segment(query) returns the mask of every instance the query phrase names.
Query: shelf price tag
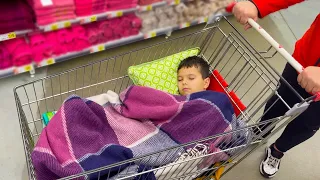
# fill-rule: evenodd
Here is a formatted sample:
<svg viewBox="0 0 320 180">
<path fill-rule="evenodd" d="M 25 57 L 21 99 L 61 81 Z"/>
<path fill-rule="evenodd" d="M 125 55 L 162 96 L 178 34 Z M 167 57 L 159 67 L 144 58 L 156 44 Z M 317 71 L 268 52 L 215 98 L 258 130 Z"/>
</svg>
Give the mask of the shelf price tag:
<svg viewBox="0 0 320 180">
<path fill-rule="evenodd" d="M 51 65 L 55 63 L 55 59 L 53 58 L 49 58 L 44 60 L 38 64 L 38 67 L 41 67 Z"/>
<path fill-rule="evenodd" d="M 16 33 L 15 32 L 11 32 L 9 33 L 0 35 L 0 41 L 3 41 L 16 38 Z"/>
<path fill-rule="evenodd" d="M 95 46 L 90 49 L 90 53 L 94 53 L 98 52 L 103 51 L 105 50 L 105 46 L 103 45 L 99 45 Z"/>
<path fill-rule="evenodd" d="M 181 0 L 169 0 L 167 1 L 169 5 L 177 5 L 181 3 Z"/>
<path fill-rule="evenodd" d="M 93 22 L 97 21 L 98 17 L 95 15 L 87 17 L 86 18 L 80 19 L 80 24 L 84 24 Z"/>
<path fill-rule="evenodd" d="M 208 22 L 208 17 L 204 17 L 206 18 L 201 18 L 198 20 L 198 24 L 199 24 L 203 23 Z"/>
<path fill-rule="evenodd" d="M 180 29 L 188 27 L 190 27 L 190 24 L 191 23 L 188 22 L 180 24 Z"/>
<path fill-rule="evenodd" d="M 154 31 L 153 31 L 146 33 L 144 36 L 145 39 L 151 38 L 156 36 L 158 34 Z"/>
<path fill-rule="evenodd" d="M 62 21 L 64 22 L 60 22 L 45 26 L 44 29 L 45 32 L 51 31 L 55 31 L 59 29 L 66 28 L 67 28 L 71 27 L 72 23 L 69 21 Z"/>
<path fill-rule="evenodd" d="M 91 16 L 90 18 L 90 22 L 94 22 L 97 21 L 97 16 Z"/>
<path fill-rule="evenodd" d="M 153 7 L 152 5 L 148 5 L 146 6 L 141 6 L 139 9 L 139 11 L 152 11 Z"/>
<path fill-rule="evenodd" d="M 35 69 L 34 68 L 32 64 L 28 64 L 30 65 L 19 66 L 21 67 L 15 67 L 14 72 L 14 74 L 18 74 L 31 71 Z"/>
<path fill-rule="evenodd" d="M 109 14 L 108 13 L 108 18 L 112 18 L 119 17 L 123 16 L 123 11 L 116 11 L 114 12 L 113 12 Z"/>
<path fill-rule="evenodd" d="M 64 27 L 66 28 L 71 27 L 71 22 L 70 21 L 66 21 L 65 23 L 64 21 Z"/>
<path fill-rule="evenodd" d="M 59 28 L 58 24 L 52 24 L 51 26 L 51 30 L 54 31 L 59 29 Z"/>
</svg>

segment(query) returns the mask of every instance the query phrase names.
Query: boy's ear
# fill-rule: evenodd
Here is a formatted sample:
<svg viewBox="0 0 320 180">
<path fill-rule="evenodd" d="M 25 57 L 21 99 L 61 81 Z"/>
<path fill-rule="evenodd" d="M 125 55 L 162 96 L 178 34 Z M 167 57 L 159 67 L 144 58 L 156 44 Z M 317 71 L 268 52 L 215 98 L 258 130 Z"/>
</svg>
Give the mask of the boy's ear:
<svg viewBox="0 0 320 180">
<path fill-rule="evenodd" d="M 204 79 L 204 89 L 207 89 L 209 87 L 210 83 L 210 78 L 208 77 Z"/>
</svg>

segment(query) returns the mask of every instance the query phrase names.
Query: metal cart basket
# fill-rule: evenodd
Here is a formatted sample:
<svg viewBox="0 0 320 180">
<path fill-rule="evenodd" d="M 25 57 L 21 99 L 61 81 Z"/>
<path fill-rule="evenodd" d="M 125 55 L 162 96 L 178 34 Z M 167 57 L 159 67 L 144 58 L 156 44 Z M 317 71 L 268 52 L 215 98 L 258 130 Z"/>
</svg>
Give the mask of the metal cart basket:
<svg viewBox="0 0 320 180">
<path fill-rule="evenodd" d="M 200 55 L 207 60 L 213 70 L 217 70 L 227 84 L 222 83 L 216 75 L 214 75 L 225 92 L 235 104 L 240 113 L 237 118 L 246 123 L 245 127 L 202 139 L 128 160 L 63 178 L 68 179 L 80 178 L 89 179 L 93 177 L 100 179 L 148 179 L 155 174 L 158 179 L 195 179 L 199 177 L 210 179 L 218 169 L 222 167 L 226 168 L 225 174 L 253 151 L 275 133 L 305 110 L 311 99 L 305 100 L 291 88 L 300 99 L 304 109 L 299 106 L 291 107 L 276 93 L 280 81 L 286 85 L 290 86 L 275 70 L 266 60 L 262 53 L 258 52 L 235 28 L 224 16 L 218 22 L 200 31 L 175 38 L 169 37 L 162 42 L 128 52 L 103 60 L 91 63 L 21 85 L 15 88 L 14 92 L 20 124 L 30 179 L 36 179 L 35 171 L 31 159 L 31 154 L 43 128 L 41 113 L 46 112 L 56 111 L 69 95 L 76 94 L 82 97 L 90 97 L 111 90 L 118 93 L 124 90 L 133 83 L 127 75 L 128 67 L 164 57 L 196 47 L 200 48 Z M 192 147 L 176 161 L 157 167 L 146 168 L 138 173 L 123 172 L 121 167 L 138 163 L 143 163 L 155 158 L 169 156 L 185 147 Z M 249 132 L 246 143 L 232 142 L 234 144 L 225 144 L 221 151 L 211 153 L 204 145 L 224 136 L 234 135 L 242 131 Z M 265 104 L 273 95 L 277 95 L 279 101 L 288 107 L 288 114 L 265 121 L 260 121 L 263 116 L 270 108 L 264 111 Z M 218 163 L 214 162 L 209 166 L 201 167 L 202 162 L 223 153 L 229 153 L 228 160 Z M 116 177 L 110 174 L 110 169 L 119 169 Z M 234 99 L 234 96 L 230 96 L 231 92 L 235 93 L 239 99 Z M 271 134 L 265 137 L 263 135 L 272 130 Z M 238 106 L 239 102 L 246 108 Z"/>
</svg>

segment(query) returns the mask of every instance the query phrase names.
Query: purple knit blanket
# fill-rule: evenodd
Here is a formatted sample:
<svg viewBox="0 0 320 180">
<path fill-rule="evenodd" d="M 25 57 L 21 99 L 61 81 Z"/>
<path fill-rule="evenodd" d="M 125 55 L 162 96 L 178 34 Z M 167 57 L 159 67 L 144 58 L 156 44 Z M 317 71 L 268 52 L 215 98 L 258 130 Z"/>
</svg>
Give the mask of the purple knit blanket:
<svg viewBox="0 0 320 180">
<path fill-rule="evenodd" d="M 111 91 L 107 93 L 86 99 L 73 95 L 68 98 L 43 130 L 32 154 L 32 160 L 38 180 L 46 179 L 56 179 L 80 173 L 151 153 L 206 137 L 232 130 L 237 123 L 232 106 L 227 96 L 219 92 L 205 91 L 192 94 L 188 97 L 171 95 L 148 87 L 132 86 L 119 95 Z M 174 161 L 179 155 L 178 151 L 168 157 L 162 156 L 144 161 L 137 162 L 137 171 L 151 167 L 157 167 Z M 113 169 L 90 175 L 89 179 L 94 179 L 98 176 L 106 175 L 110 177 L 120 173 L 118 167 Z M 119 167 L 128 172 L 132 164 Z"/>
</svg>

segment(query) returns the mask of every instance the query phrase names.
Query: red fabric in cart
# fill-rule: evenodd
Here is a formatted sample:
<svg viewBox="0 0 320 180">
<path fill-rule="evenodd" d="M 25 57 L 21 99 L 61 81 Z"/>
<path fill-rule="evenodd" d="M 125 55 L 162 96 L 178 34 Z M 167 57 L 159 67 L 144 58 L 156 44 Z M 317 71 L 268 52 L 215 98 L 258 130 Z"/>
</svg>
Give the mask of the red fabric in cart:
<svg viewBox="0 0 320 180">
<path fill-rule="evenodd" d="M 229 86 L 228 84 L 220 73 L 216 70 L 215 69 L 210 77 L 210 84 L 208 88 L 206 89 L 209 90 L 219 92 L 227 94 L 229 98 L 232 103 L 236 116 L 240 115 L 241 113 L 242 110 L 243 112 L 246 108 L 246 107 L 239 98 L 234 91 L 232 91 L 228 93 L 224 90 Z"/>
<path fill-rule="evenodd" d="M 314 66 L 320 57 L 320 15 L 319 13 L 315 20 L 307 31 L 301 39 L 296 42 L 295 49 L 293 56 L 301 65 L 305 67 L 310 66 Z M 298 3 L 302 2 L 304 0 L 253 0 L 259 11 L 260 15 L 260 17 L 263 17 L 271 13 L 279 10 L 282 9 L 288 8 L 288 6 Z"/>
</svg>

